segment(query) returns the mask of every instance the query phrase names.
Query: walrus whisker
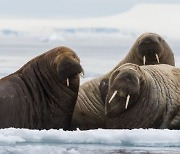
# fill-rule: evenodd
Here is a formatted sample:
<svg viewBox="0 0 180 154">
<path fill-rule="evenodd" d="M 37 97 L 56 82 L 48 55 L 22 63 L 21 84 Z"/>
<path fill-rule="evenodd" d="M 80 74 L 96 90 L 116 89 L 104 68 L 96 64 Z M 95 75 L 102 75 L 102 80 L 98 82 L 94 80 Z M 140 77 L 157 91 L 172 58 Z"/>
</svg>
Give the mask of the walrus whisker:
<svg viewBox="0 0 180 154">
<path fill-rule="evenodd" d="M 160 63 L 159 59 L 158 54 L 155 54 L 156 58 L 158 63 Z"/>
<path fill-rule="evenodd" d="M 116 90 L 111 97 L 109 101 L 109 103 L 110 103 L 117 93 L 117 90 Z"/>
<path fill-rule="evenodd" d="M 144 55 L 143 57 L 143 65 L 145 65 L 146 61 L 146 57 Z"/>
<path fill-rule="evenodd" d="M 128 95 L 126 101 L 125 109 L 127 109 L 130 97 L 130 95 Z"/>
<path fill-rule="evenodd" d="M 68 88 L 70 84 L 69 85 L 69 81 L 68 77 L 66 81 L 67 83 Z"/>
</svg>

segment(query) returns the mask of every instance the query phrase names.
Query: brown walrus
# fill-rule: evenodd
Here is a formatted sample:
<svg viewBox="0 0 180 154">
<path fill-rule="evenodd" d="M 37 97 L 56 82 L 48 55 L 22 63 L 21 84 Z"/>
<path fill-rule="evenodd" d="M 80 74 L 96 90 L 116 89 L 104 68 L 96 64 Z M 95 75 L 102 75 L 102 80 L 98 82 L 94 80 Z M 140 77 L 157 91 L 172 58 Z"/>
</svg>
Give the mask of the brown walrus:
<svg viewBox="0 0 180 154">
<path fill-rule="evenodd" d="M 145 33 L 141 35 L 140 35 L 135 42 L 131 48 L 131 49 L 128 54 L 117 66 L 114 70 L 121 65 L 127 63 L 132 63 L 140 65 L 145 65 L 164 64 L 168 64 L 174 66 L 175 66 L 174 55 L 171 49 L 164 39 L 159 35 L 154 33 Z M 108 86 L 108 78 L 104 78 L 100 83 L 100 93 L 104 103 L 106 98 Z"/>
<path fill-rule="evenodd" d="M 157 128 L 180 129 L 180 69 L 173 66 L 168 65 L 164 64 L 157 65 L 139 66 L 135 64 L 129 64 L 125 64 L 116 69 L 112 74 L 109 81 L 109 86 L 108 93 L 105 105 L 106 124 L 107 128 L 131 129 L 136 128 Z"/>
<path fill-rule="evenodd" d="M 153 33 L 145 33 L 138 37 L 125 58 L 113 69 L 111 71 L 100 77 L 96 78 L 81 85 L 79 90 L 77 103 L 76 103 L 72 121 L 72 128 L 89 129 L 102 128 L 106 128 L 105 124 L 104 105 L 108 89 L 108 83 L 109 77 L 114 70 L 123 64 L 128 63 L 134 63 L 140 65 L 145 65 L 162 63 L 166 64 L 175 65 L 173 52 L 169 46 L 166 42 L 160 35 Z"/>
<path fill-rule="evenodd" d="M 78 57 L 75 52 L 70 49 L 66 47 L 57 47 L 35 58 L 30 61 L 17 71 L 9 76 L 5 77 L 0 80 L 0 128 L 4 128 L 13 127 L 18 128 L 41 129 L 50 129 L 52 128 L 57 129 L 61 128 L 65 129 L 69 129 L 70 125 L 75 104 L 76 103 L 79 86 L 79 74 L 83 71 Z"/>
</svg>

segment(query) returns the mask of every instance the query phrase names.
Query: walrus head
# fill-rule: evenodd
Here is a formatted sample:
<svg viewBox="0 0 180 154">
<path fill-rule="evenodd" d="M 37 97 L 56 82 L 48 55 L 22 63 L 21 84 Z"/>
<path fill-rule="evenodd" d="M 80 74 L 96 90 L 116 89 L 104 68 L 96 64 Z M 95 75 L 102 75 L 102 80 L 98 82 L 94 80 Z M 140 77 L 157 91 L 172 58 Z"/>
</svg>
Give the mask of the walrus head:
<svg viewBox="0 0 180 154">
<path fill-rule="evenodd" d="M 58 79 L 61 83 L 62 84 L 68 87 L 73 90 L 74 90 L 75 87 L 79 86 L 79 76 L 84 74 L 84 72 L 80 64 L 80 60 L 76 53 L 69 48 L 65 47 L 58 47 L 54 49 L 53 54 L 51 51 L 50 54 L 46 54 L 46 58 L 47 60 L 50 59 L 51 63 L 50 61 L 51 68 L 54 68 L 52 72 L 57 76 L 58 76 Z"/>
<path fill-rule="evenodd" d="M 159 60 L 164 51 L 164 48 L 162 44 L 162 41 L 164 41 L 162 37 L 161 38 L 158 34 L 152 33 L 147 33 L 149 34 L 144 34 L 138 39 L 137 52 L 141 55 L 143 64 L 144 65 L 148 64 L 154 62 L 152 63 L 158 64 L 156 63 L 160 63 L 160 60 Z"/>
<path fill-rule="evenodd" d="M 71 87 L 71 83 L 75 82 L 71 80 L 74 78 L 74 79 L 78 79 L 82 72 L 82 74 L 84 74 L 83 70 L 80 64 L 80 60 L 78 56 L 77 56 L 75 52 L 70 49 L 64 47 L 60 47 L 62 48 L 59 48 L 55 59 L 54 58 L 54 63 L 56 66 L 57 73 L 59 74 L 59 77 L 62 82 L 68 86 Z"/>
<path fill-rule="evenodd" d="M 137 56 L 140 60 L 141 61 L 141 65 L 145 65 L 158 64 L 167 64 L 174 65 L 174 58 L 173 53 L 166 41 L 159 35 L 155 33 L 145 33 L 140 36 L 139 36 L 134 45 L 132 48 L 134 49 L 135 47 L 135 52 L 137 52 Z"/>
<path fill-rule="evenodd" d="M 137 98 L 140 92 L 141 85 L 143 82 L 142 76 L 140 75 L 140 71 L 137 66 L 138 65 L 132 64 L 131 66 L 133 67 L 130 67 L 126 68 L 126 64 L 114 71 L 110 77 L 109 85 L 108 94 L 106 98 L 106 115 L 111 116 L 116 116 L 120 114 L 124 111 L 131 107 Z"/>
<path fill-rule="evenodd" d="M 28 72 L 29 75 L 31 71 L 28 70 L 32 70 L 32 73 L 36 72 L 37 77 L 38 76 L 41 76 L 42 80 L 47 80 L 48 82 L 53 81 L 57 81 L 57 84 L 62 84 L 68 87 L 73 89 L 73 84 L 77 84 L 79 88 L 79 76 L 84 74 L 84 72 L 80 64 L 80 60 L 76 53 L 72 50 L 69 48 L 62 46 L 60 46 L 52 49 L 33 59 L 23 66 L 18 72 L 23 73 Z"/>
</svg>

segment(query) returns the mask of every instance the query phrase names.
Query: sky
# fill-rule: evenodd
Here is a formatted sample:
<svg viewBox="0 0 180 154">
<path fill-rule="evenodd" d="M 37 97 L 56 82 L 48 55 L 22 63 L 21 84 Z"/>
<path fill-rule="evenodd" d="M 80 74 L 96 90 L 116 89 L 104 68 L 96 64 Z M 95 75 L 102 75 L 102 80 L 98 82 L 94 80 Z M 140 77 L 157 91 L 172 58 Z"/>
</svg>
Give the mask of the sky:
<svg viewBox="0 0 180 154">
<path fill-rule="evenodd" d="M 52 18 L 58 18 L 56 17 L 65 18 L 79 18 L 94 17 L 109 16 L 124 12 L 132 8 L 134 5 L 142 3 L 161 3 L 180 4 L 180 0 L 0 0 L 0 17 L 19 18 Z"/>
</svg>

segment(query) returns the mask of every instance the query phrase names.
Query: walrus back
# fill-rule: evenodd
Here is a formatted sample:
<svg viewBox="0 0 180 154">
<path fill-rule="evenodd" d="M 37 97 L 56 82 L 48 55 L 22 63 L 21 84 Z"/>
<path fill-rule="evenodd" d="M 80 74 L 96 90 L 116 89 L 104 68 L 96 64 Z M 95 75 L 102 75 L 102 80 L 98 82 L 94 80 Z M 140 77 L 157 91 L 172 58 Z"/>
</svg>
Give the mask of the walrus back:
<svg viewBox="0 0 180 154">
<path fill-rule="evenodd" d="M 33 128 L 33 124 L 29 121 L 32 121 L 28 118 L 29 116 L 30 113 L 31 115 L 30 106 L 26 104 L 28 104 L 29 93 L 24 89 L 25 85 L 19 77 L 13 74 L 14 75 L 9 76 L 8 79 L 9 80 L 4 80 L 0 82 L 0 128 L 6 128 L 10 127 L 21 128 Z"/>
<path fill-rule="evenodd" d="M 100 96 L 98 83 L 99 83 L 100 78 L 95 79 L 91 80 L 91 82 L 87 82 L 80 86 L 77 100 L 74 111 L 72 121 L 72 126 L 70 126 L 74 129 L 76 128 L 85 129 L 90 129 L 101 128 L 105 128 L 104 117 L 104 104 Z M 89 90 L 89 91 L 86 89 L 94 89 L 93 91 Z"/>
<path fill-rule="evenodd" d="M 153 127 L 157 128 L 166 129 L 166 128 L 171 129 L 180 129 L 180 82 L 180 69 L 173 66 L 168 65 L 164 64 L 160 64 L 160 65 L 141 66 L 141 68 L 142 68 L 151 75 L 156 85 L 156 91 L 154 94 L 154 96 L 159 95 L 157 98 L 160 107 L 163 111 L 161 115 L 161 119 L 159 125 L 154 125 Z M 158 110 L 157 113 L 155 114 L 158 114 Z"/>
</svg>

